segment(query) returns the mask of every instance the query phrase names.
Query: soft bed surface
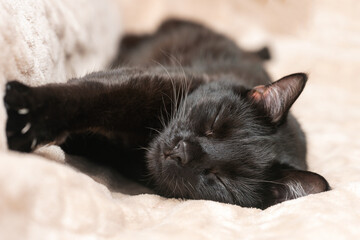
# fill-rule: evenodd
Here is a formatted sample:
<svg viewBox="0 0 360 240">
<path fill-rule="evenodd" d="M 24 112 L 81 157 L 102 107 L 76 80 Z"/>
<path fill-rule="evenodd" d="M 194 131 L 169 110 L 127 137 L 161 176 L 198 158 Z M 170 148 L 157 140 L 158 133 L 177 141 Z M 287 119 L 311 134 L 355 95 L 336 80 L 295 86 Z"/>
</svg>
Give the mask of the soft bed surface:
<svg viewBox="0 0 360 240">
<path fill-rule="evenodd" d="M 82 159 L 67 156 L 57 147 L 53 146 L 39 149 L 34 154 L 23 154 L 7 151 L 4 131 L 6 118 L 4 107 L 0 104 L 0 170 L 0 239 L 290 239 L 358 239 L 360 235 L 360 137 L 360 99 L 358 95 L 360 84 L 359 72 L 360 60 L 360 4 L 356 1 L 341 2 L 337 1 L 291 1 L 272 3 L 265 1 L 210 1 L 147 1 L 145 5 L 141 0 L 77 1 L 66 0 L 58 1 L 12 1 L 0 0 L 0 95 L 2 99 L 4 85 L 7 80 L 18 79 L 29 84 L 36 85 L 52 82 L 65 82 L 67 78 L 104 67 L 110 60 L 115 51 L 121 28 L 118 18 L 122 12 L 124 28 L 136 32 L 149 31 L 168 15 L 195 19 L 231 36 L 235 41 L 249 48 L 256 48 L 265 43 L 271 46 L 274 57 L 266 67 L 275 79 L 294 72 L 305 71 L 311 75 L 304 92 L 292 109 L 308 135 L 308 159 L 310 170 L 321 173 L 330 183 L 334 190 L 285 202 L 263 210 L 247 208 L 209 201 L 166 199 L 153 194 L 148 190 L 116 176 L 108 170 L 96 168 Z"/>
</svg>

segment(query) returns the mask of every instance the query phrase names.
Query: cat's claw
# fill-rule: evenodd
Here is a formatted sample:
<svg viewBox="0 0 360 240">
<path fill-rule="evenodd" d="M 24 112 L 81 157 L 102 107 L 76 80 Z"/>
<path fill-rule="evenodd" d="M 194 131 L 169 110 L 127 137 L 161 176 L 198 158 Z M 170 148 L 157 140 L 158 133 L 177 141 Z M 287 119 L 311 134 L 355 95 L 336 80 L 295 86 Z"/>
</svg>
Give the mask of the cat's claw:
<svg viewBox="0 0 360 240">
<path fill-rule="evenodd" d="M 29 113 L 29 109 L 25 108 L 22 108 L 18 110 L 18 114 L 23 115 L 25 115 Z"/>
<path fill-rule="evenodd" d="M 26 134 L 29 130 L 31 127 L 31 123 L 26 123 L 26 124 L 22 130 L 21 128 L 21 133 L 24 134 Z"/>
</svg>

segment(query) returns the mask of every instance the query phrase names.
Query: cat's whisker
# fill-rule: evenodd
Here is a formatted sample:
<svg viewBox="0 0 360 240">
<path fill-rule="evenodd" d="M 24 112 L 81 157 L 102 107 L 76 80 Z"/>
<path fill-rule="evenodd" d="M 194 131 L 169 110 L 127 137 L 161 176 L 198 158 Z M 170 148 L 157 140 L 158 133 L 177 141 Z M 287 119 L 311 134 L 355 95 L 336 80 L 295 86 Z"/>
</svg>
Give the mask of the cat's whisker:
<svg viewBox="0 0 360 240">
<path fill-rule="evenodd" d="M 161 171 L 161 175 L 166 177 L 162 178 L 162 182 L 161 185 L 166 184 L 166 182 L 169 178 L 170 175 L 164 170 L 166 169 L 162 169 Z"/>
<path fill-rule="evenodd" d="M 151 148 L 143 147 L 139 147 L 135 149 L 140 150 L 144 150 L 148 152 L 152 151 L 151 150 Z"/>
<path fill-rule="evenodd" d="M 184 105 L 183 114 L 185 115 L 187 100 L 188 94 L 190 90 L 190 83 L 188 83 L 192 81 L 190 80 L 191 81 L 186 81 L 185 85 L 184 96 Z"/>
<path fill-rule="evenodd" d="M 171 75 L 164 65 L 157 61 L 153 60 L 151 60 L 157 64 L 165 71 L 169 78 L 173 89 L 174 100 L 168 96 L 172 104 L 171 105 L 171 113 L 168 119 L 169 120 L 171 120 L 173 115 L 177 108 L 178 100 L 179 102 L 180 95 L 179 91 L 176 90 L 176 86 L 174 82 L 174 80 L 171 76 Z M 166 112 L 167 110 L 165 103 L 164 105 Z M 167 115 L 169 115 L 168 112 Z"/>
<path fill-rule="evenodd" d="M 190 80 L 186 80 L 184 84 L 183 91 L 183 100 L 182 113 L 182 117 L 185 117 L 187 105 L 188 101 L 187 101 L 189 90 L 190 92 L 190 86 L 192 79 Z"/>
<path fill-rule="evenodd" d="M 160 115 L 158 117 L 159 120 L 161 125 L 162 125 L 163 128 L 167 127 L 166 126 L 164 117 L 162 111 L 160 111 Z"/>
<path fill-rule="evenodd" d="M 172 195 L 175 195 L 176 191 L 178 187 L 178 183 L 176 179 L 176 177 L 174 174 L 173 177 L 171 181 L 172 182 L 174 182 L 174 187 L 172 193 Z"/>
<path fill-rule="evenodd" d="M 243 179 L 244 179 L 255 182 L 271 183 L 281 185 L 286 186 L 288 185 L 280 182 L 279 182 L 267 180 L 257 179 L 248 178 L 244 177 L 240 177 Z"/>
<path fill-rule="evenodd" d="M 157 129 L 151 127 L 147 127 L 147 129 L 154 131 L 159 134 L 162 132 Z"/>
<path fill-rule="evenodd" d="M 174 115 L 177 110 L 178 106 L 179 96 L 177 91 L 176 86 L 174 82 L 175 81 L 171 81 L 172 87 L 173 89 L 174 101 L 172 105 L 171 114 L 171 120 L 172 120 Z"/>
<path fill-rule="evenodd" d="M 189 90 L 189 82 L 187 78 L 187 76 L 183 67 L 180 61 L 174 55 L 168 54 L 165 51 L 161 50 L 160 51 L 171 60 L 175 61 L 175 63 L 177 63 L 181 70 L 183 75 L 183 78 L 180 79 L 180 84 L 181 84 L 178 92 L 173 96 L 176 96 L 176 101 L 174 102 L 178 103 L 179 100 L 181 104 L 181 106 L 176 106 L 177 111 L 176 114 L 179 117 L 184 117 L 185 113 L 186 105 L 186 101 Z M 172 118 L 175 119 L 176 119 L 176 117 Z M 176 91 L 175 89 L 174 87 L 174 91 Z"/>
<path fill-rule="evenodd" d="M 187 181 L 189 185 L 195 193 L 196 190 L 193 185 L 192 185 L 190 181 Z"/>
<path fill-rule="evenodd" d="M 173 81 L 173 80 L 169 72 L 166 68 L 165 66 L 158 62 L 154 60 L 151 60 L 156 63 L 164 70 L 165 70 L 165 71 L 169 78 L 172 83 Z M 166 111 L 167 120 L 169 120 L 171 115 L 169 113 L 166 106 L 163 96 L 161 96 L 162 104 L 163 102 L 165 113 Z M 166 94 L 161 94 L 167 96 L 172 104 L 174 103 L 171 101 L 173 101 L 171 97 L 170 97 Z M 164 127 L 166 126 L 164 125 L 163 125 Z"/>
<path fill-rule="evenodd" d="M 162 103 L 163 101 L 164 110 L 166 114 L 167 120 L 166 118 L 167 122 L 166 120 L 167 123 L 170 118 L 170 115 L 167 109 L 167 107 L 164 100 L 163 95 L 162 98 Z"/>
<path fill-rule="evenodd" d="M 187 180 L 183 178 L 183 184 L 187 190 L 189 194 L 190 194 L 193 199 L 195 199 L 195 197 L 193 191 L 192 192 L 190 188 L 189 190 L 188 184 L 189 184 L 191 183 Z"/>
<path fill-rule="evenodd" d="M 154 174 L 150 172 L 146 173 L 145 173 L 138 179 L 142 182 L 146 182 L 148 183 L 152 181 L 154 177 Z"/>
<path fill-rule="evenodd" d="M 222 178 L 217 175 L 215 175 L 215 176 L 223 186 L 226 190 L 231 196 L 234 203 L 238 202 L 235 200 L 238 198 L 234 197 L 237 195 L 233 193 L 234 192 L 230 190 L 230 189 L 223 179 L 224 178 Z"/>
<path fill-rule="evenodd" d="M 179 180 L 179 186 L 180 198 L 183 199 L 184 199 L 184 197 L 183 190 L 181 186 L 184 186 L 184 182 L 182 177 L 181 179 L 183 181 L 180 182 Z"/>
<path fill-rule="evenodd" d="M 165 51 L 161 51 L 169 57 L 169 59 L 174 60 L 178 65 L 182 71 L 185 83 L 187 79 L 185 78 L 187 78 L 183 67 L 180 60 L 178 59 L 173 55 L 169 53 L 167 55 Z"/>
<path fill-rule="evenodd" d="M 188 91 L 187 88 L 188 88 L 187 84 L 188 86 L 187 76 L 183 67 L 180 61 L 174 56 L 171 57 L 176 61 L 176 62 L 179 66 L 182 72 L 183 76 L 181 83 L 181 100 L 184 104 L 186 107 L 186 99 Z"/>
</svg>

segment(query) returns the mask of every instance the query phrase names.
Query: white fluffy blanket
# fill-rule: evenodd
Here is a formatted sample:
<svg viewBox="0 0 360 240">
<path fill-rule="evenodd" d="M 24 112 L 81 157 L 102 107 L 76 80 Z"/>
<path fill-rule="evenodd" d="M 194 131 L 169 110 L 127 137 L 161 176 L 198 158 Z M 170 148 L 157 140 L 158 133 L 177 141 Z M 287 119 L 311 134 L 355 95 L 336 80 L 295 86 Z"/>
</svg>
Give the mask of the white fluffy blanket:
<svg viewBox="0 0 360 240">
<path fill-rule="evenodd" d="M 244 46 L 254 47 L 267 41 L 273 50 L 274 58 L 268 66 L 270 72 L 276 79 L 293 72 L 306 71 L 310 73 L 310 79 L 304 93 L 294 107 L 294 111 L 303 125 L 309 140 L 309 164 L 311 169 L 327 178 L 333 187 L 332 191 L 305 197 L 275 205 L 263 211 L 209 201 L 166 199 L 153 194 L 136 194 L 149 191 L 115 176 L 103 169 L 96 169 L 81 159 L 67 158 L 61 150 L 55 146 L 40 149 L 34 154 L 21 154 L 7 151 L 4 130 L 6 117 L 4 106 L 0 105 L 0 239 L 214 239 L 359 239 L 360 232 L 360 110 L 359 86 L 360 46 L 359 3 L 355 1 L 348 5 L 338 1 L 281 1 L 277 2 L 255 1 L 185 0 L 181 1 L 150 0 L 146 2 L 138 0 L 129 1 L 67 0 L 0 0 L 0 96 L 2 100 L 5 80 L 16 79 L 34 85 L 50 82 L 63 82 L 69 77 L 101 68 L 110 60 L 115 50 L 120 31 L 117 9 L 123 10 L 125 28 L 138 31 L 151 29 L 159 20 L 168 14 L 196 18 L 229 35 Z"/>
</svg>

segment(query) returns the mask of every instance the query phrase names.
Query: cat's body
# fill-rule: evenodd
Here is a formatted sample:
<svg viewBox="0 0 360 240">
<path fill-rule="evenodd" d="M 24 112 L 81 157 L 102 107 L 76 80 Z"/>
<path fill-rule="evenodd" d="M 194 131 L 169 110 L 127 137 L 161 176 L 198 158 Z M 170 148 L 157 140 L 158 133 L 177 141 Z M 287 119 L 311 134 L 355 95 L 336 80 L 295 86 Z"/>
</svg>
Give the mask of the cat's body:
<svg viewBox="0 0 360 240">
<path fill-rule="evenodd" d="M 301 92 L 306 83 L 306 74 L 290 75 L 272 84 L 262 65 L 262 58 L 268 58 L 267 52 L 250 53 L 241 50 L 230 40 L 199 25 L 187 22 L 173 20 L 164 23 L 155 34 L 146 36 L 128 36 L 123 41 L 120 54 L 112 70 L 89 74 L 83 78 L 70 80 L 68 84 L 51 84 L 35 88 L 29 88 L 17 82 L 8 83 L 5 101 L 8 111 L 7 131 L 9 147 L 14 150 L 31 151 L 39 144 L 44 144 L 56 140 L 69 153 L 83 155 L 95 161 L 105 162 L 126 176 L 146 183 L 164 196 L 185 198 L 208 199 L 251 207 L 266 207 L 284 200 L 328 190 L 328 183 L 319 175 L 306 171 L 306 148 L 305 137 L 294 117 L 288 114 L 288 110 Z"/>
</svg>

